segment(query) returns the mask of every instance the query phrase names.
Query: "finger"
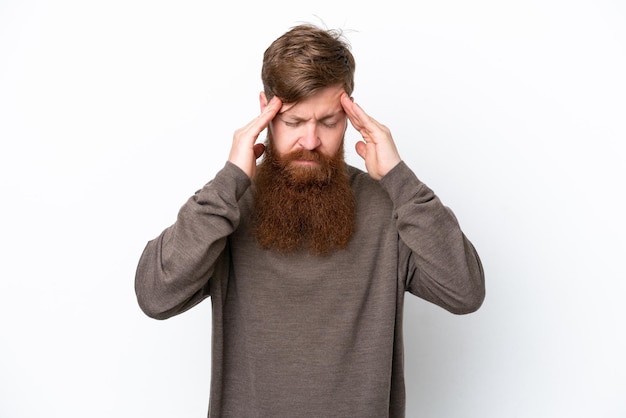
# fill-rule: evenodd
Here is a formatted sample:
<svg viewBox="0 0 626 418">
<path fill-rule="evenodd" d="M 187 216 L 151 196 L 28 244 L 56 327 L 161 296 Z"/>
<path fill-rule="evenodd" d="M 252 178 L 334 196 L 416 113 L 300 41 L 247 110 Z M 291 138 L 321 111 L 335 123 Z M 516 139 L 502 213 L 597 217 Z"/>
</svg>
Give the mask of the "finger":
<svg viewBox="0 0 626 418">
<path fill-rule="evenodd" d="M 364 137 L 373 136 L 376 131 L 381 129 L 381 125 L 373 118 L 366 113 L 359 104 L 356 103 L 351 100 L 342 101 L 342 105 L 345 103 L 344 109 L 354 128 L 361 133 Z"/>
<path fill-rule="evenodd" d="M 262 115 L 265 114 L 269 115 L 270 118 L 274 116 L 281 109 L 282 105 L 282 101 L 278 96 L 274 96 L 268 103 L 264 110 L 263 109 Z"/>
<path fill-rule="evenodd" d="M 277 96 L 274 96 L 260 114 L 254 119 L 244 126 L 243 131 L 250 132 L 255 139 L 259 134 L 265 129 L 281 108 L 282 102 Z"/>
<path fill-rule="evenodd" d="M 351 98 L 346 94 L 341 95 L 341 104 L 352 125 L 358 130 L 359 130 L 362 125 L 354 108 L 355 104 Z"/>
<path fill-rule="evenodd" d="M 250 146 L 252 146 L 260 134 L 268 125 L 280 107 L 280 99 L 274 97 L 255 118 L 251 120 L 245 125 L 241 127 L 234 132 L 233 139 L 235 144 Z"/>
</svg>

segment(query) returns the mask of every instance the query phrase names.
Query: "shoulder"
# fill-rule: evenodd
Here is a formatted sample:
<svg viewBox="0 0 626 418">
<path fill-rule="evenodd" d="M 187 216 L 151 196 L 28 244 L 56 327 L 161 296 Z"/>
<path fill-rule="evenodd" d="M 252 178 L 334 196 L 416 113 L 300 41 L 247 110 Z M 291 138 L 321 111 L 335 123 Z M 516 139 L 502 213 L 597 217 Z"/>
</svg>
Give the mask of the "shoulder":
<svg viewBox="0 0 626 418">
<path fill-rule="evenodd" d="M 379 181 L 374 179 L 365 171 L 353 166 L 347 166 L 347 171 L 349 176 L 351 188 L 357 200 L 365 199 L 370 202 L 375 201 L 389 201 L 389 195 L 384 189 Z"/>
<path fill-rule="evenodd" d="M 351 165 L 347 165 L 347 171 L 350 181 L 351 186 L 353 189 L 358 188 L 372 188 L 381 187 L 378 185 L 378 181 L 374 180 L 367 172 L 360 169 Z"/>
</svg>

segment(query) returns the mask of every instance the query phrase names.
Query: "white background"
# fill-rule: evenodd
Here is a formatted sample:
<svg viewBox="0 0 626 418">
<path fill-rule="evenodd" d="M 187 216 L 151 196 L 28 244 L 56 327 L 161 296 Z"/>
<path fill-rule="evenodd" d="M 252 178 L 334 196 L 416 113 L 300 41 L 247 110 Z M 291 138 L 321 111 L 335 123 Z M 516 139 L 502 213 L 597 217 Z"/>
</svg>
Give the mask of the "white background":
<svg viewBox="0 0 626 418">
<path fill-rule="evenodd" d="M 224 165 L 233 131 L 257 115 L 261 55 L 272 40 L 302 20 L 345 29 L 357 60 L 355 99 L 367 112 L 390 127 L 404 159 L 454 212 L 483 259 L 488 296 L 481 310 L 469 316 L 455 316 L 414 297 L 408 299 L 405 322 L 408 416 L 426 418 L 626 417 L 625 259 L 624 144 L 626 131 L 626 4 L 620 0 L 410 1 L 239 2 L 118 0 L 101 1 L 57 0 L 1 0 L 0 5 L 0 243 L 0 418 L 64 417 L 206 417 L 210 368 L 210 302 L 165 322 L 146 318 L 136 305 L 133 286 L 135 266 L 145 243 L 174 221 L 180 205 Z M 356 136 L 349 130 L 346 148 L 349 162 L 363 167 L 353 148 Z"/>
</svg>

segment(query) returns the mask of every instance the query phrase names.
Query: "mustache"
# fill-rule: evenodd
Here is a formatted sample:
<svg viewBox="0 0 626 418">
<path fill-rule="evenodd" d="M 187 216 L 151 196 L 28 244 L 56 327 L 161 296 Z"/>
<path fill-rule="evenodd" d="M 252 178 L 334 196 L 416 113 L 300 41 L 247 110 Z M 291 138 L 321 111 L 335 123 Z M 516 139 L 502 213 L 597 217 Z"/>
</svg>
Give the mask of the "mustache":
<svg viewBox="0 0 626 418">
<path fill-rule="evenodd" d="M 290 164 L 295 161 L 304 161 L 317 163 L 318 167 L 318 170 L 333 171 L 338 170 L 343 164 L 342 150 L 338 152 L 335 156 L 329 156 L 315 150 L 300 149 L 283 155 L 273 157 L 273 164 L 278 168 L 289 171 L 291 169 Z"/>
<path fill-rule="evenodd" d="M 327 161 L 329 158 L 314 150 L 309 150 L 301 149 L 279 157 L 279 162 L 282 164 L 288 164 L 294 161 L 307 161 L 321 163 L 319 162 Z"/>
</svg>

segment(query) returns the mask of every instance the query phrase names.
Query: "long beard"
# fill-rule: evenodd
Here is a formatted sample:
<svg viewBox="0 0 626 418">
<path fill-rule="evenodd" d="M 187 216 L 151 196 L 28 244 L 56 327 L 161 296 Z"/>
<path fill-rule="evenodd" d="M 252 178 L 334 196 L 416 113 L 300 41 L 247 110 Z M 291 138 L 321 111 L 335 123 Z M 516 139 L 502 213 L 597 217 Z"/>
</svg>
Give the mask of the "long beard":
<svg viewBox="0 0 626 418">
<path fill-rule="evenodd" d="M 306 249 L 313 254 L 324 254 L 336 249 L 346 248 L 354 229 L 355 213 L 355 200 L 350 186 L 342 149 L 333 157 L 328 157 L 314 151 L 301 151 L 278 157 L 275 153 L 269 140 L 263 160 L 259 165 L 255 176 L 253 221 L 255 238 L 261 247 L 286 253 Z M 304 166 L 293 164 L 294 160 L 314 160 L 317 164 Z"/>
</svg>

